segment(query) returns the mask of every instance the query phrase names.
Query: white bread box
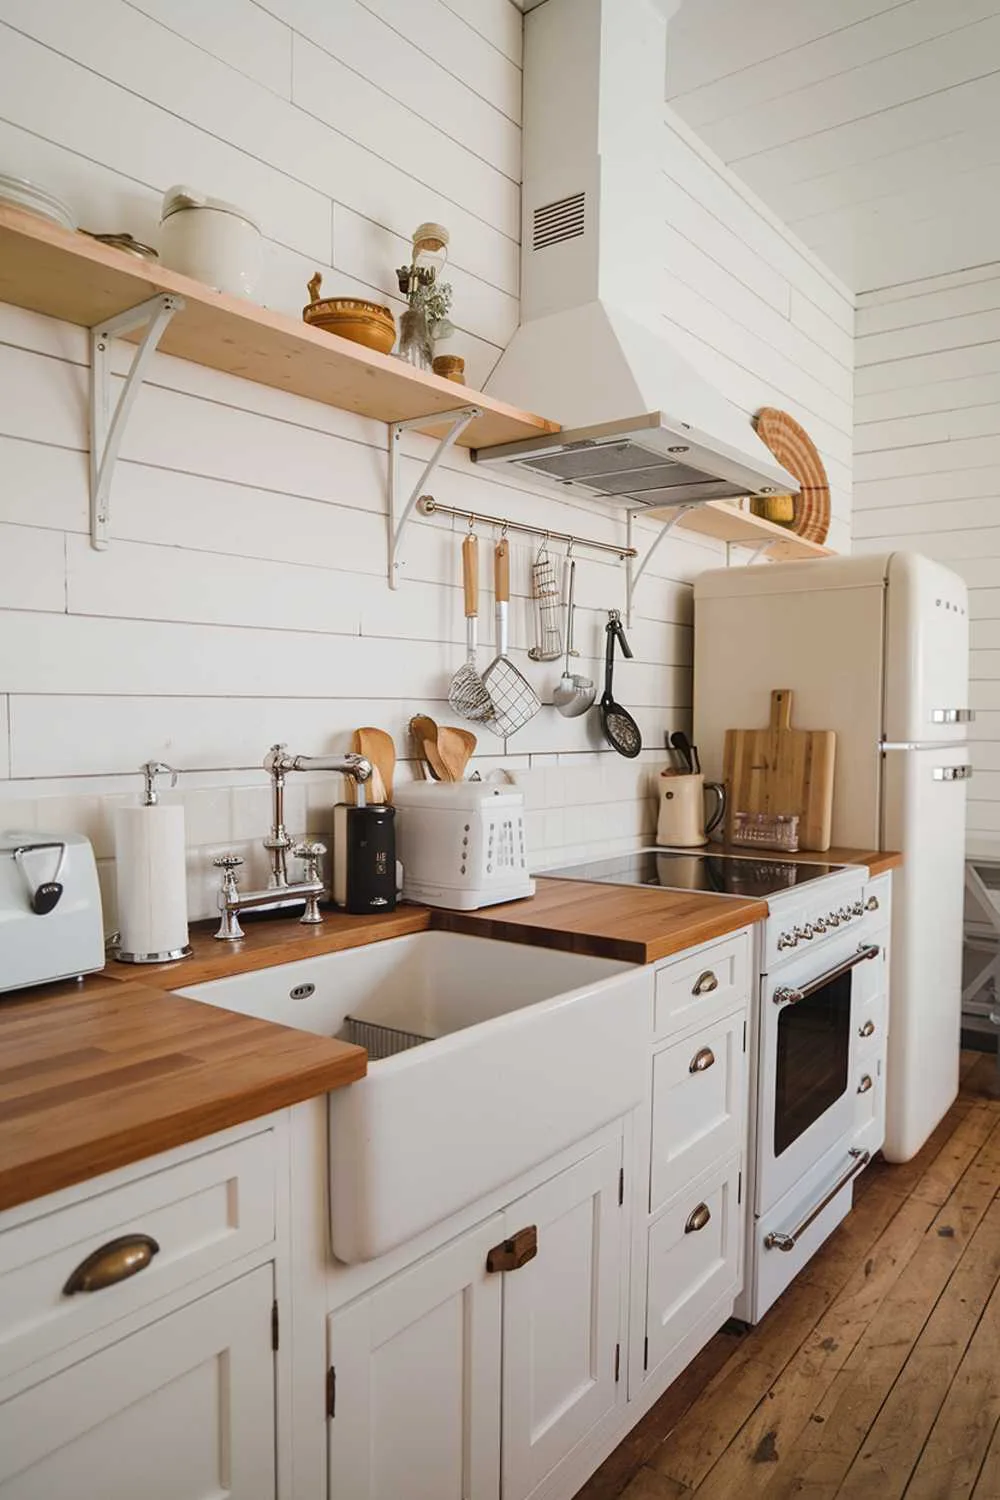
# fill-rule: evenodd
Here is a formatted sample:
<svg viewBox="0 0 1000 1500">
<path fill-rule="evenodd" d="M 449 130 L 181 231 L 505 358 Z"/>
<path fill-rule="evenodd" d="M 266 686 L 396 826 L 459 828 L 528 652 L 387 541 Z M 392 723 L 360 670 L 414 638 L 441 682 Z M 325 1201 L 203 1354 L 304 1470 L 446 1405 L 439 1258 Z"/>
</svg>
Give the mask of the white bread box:
<svg viewBox="0 0 1000 1500">
<path fill-rule="evenodd" d="M 419 782 L 395 788 L 397 855 L 403 867 L 403 898 L 428 905 L 470 910 L 534 895 L 535 885 L 528 873 L 523 794 L 510 786 L 479 782 Z"/>
</svg>

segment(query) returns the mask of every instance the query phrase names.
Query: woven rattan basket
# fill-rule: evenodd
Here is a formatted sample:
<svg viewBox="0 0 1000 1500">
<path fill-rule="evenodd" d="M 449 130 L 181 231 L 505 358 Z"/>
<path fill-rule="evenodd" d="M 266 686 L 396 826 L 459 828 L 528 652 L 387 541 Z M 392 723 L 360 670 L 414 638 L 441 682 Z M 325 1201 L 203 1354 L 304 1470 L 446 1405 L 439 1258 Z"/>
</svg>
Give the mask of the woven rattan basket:
<svg viewBox="0 0 1000 1500">
<path fill-rule="evenodd" d="M 795 517 L 791 529 L 806 540 L 822 545 L 827 540 L 830 524 L 830 491 L 826 471 L 814 443 L 799 423 L 786 412 L 773 408 L 763 408 L 756 415 L 754 422 L 757 433 L 779 463 L 799 480 L 802 491 L 795 498 Z"/>
</svg>

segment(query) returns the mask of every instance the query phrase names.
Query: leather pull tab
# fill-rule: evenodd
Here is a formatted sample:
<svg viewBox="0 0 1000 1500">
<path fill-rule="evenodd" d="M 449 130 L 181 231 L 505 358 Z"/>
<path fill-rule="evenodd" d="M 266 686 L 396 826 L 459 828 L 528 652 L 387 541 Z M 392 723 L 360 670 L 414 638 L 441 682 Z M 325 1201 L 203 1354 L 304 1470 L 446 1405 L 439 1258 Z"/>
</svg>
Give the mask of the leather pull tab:
<svg viewBox="0 0 1000 1500">
<path fill-rule="evenodd" d="M 60 882 L 56 881 L 44 882 L 35 889 L 31 902 L 33 913 L 40 915 L 49 914 L 57 905 L 63 893 L 64 887 Z"/>
</svg>

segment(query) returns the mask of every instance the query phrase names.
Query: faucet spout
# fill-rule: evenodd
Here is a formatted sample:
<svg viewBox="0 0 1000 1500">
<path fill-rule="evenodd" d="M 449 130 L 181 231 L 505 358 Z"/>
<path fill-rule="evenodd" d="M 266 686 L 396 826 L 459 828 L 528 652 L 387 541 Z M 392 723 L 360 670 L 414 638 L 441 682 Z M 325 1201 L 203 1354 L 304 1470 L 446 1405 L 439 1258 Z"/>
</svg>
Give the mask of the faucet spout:
<svg viewBox="0 0 1000 1500">
<path fill-rule="evenodd" d="M 263 761 L 264 768 L 272 775 L 283 775 L 291 771 L 334 771 L 350 776 L 359 785 L 371 779 L 373 772 L 372 762 L 365 757 L 354 753 L 330 756 L 289 755 L 284 744 L 273 745 Z"/>
</svg>

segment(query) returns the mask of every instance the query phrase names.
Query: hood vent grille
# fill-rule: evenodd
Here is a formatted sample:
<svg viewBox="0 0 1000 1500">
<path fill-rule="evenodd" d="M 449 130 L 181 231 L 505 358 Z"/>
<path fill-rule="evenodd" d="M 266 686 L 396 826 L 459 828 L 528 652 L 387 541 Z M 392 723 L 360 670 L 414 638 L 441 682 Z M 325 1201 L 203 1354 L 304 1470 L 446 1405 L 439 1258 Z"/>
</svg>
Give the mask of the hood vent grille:
<svg viewBox="0 0 1000 1500">
<path fill-rule="evenodd" d="M 536 251 L 582 236 L 585 232 L 586 193 L 581 191 L 537 207 L 534 211 L 532 222 L 532 250 Z"/>
</svg>

